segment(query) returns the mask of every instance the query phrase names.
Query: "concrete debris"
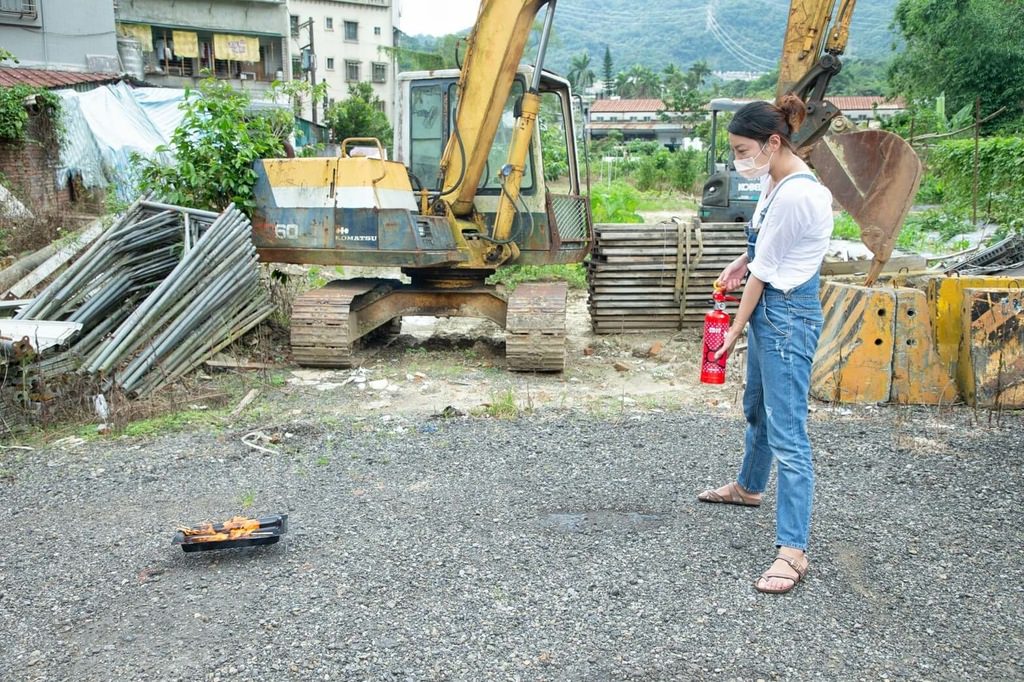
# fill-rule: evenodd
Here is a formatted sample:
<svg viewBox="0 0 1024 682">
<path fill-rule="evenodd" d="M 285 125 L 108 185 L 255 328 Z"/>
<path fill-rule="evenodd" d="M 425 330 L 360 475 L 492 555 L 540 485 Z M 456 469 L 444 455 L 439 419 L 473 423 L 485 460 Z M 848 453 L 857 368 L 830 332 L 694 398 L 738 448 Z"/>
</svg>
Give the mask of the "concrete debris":
<svg viewBox="0 0 1024 682">
<path fill-rule="evenodd" d="M 16 197 L 4 186 L 0 184 L 0 217 L 7 219 L 29 220 L 34 217 L 31 211 L 25 207 L 20 200 Z"/>
</svg>

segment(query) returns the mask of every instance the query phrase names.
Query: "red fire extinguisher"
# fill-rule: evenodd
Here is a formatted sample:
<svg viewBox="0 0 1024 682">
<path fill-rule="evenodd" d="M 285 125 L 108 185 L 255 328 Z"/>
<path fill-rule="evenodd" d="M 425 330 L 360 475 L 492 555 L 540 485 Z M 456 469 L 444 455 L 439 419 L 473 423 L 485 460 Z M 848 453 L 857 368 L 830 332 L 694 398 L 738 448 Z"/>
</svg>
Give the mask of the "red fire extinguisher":
<svg viewBox="0 0 1024 682">
<path fill-rule="evenodd" d="M 730 316 L 725 310 L 727 301 L 736 302 L 740 299 L 727 295 L 720 289 L 716 288 L 713 294 L 714 307 L 705 315 L 700 381 L 707 384 L 723 384 L 725 380 L 725 367 L 728 353 L 724 353 L 719 359 L 715 359 L 715 354 L 722 346 L 730 326 Z"/>
</svg>

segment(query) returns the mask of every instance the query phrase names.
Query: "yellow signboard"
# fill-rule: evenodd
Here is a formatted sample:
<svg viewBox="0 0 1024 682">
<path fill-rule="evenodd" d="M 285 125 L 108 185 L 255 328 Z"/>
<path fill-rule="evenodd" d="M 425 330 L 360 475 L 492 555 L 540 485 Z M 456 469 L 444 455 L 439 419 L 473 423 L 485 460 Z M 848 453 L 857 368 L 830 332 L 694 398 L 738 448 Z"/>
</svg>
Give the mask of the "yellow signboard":
<svg viewBox="0 0 1024 682">
<path fill-rule="evenodd" d="M 224 34 L 214 34 L 214 49 L 216 59 L 249 62 L 260 62 L 259 45 L 259 40 L 255 37 Z"/>
<path fill-rule="evenodd" d="M 177 57 L 190 58 L 199 58 L 199 54 L 197 33 L 192 32 L 175 30 L 172 34 L 173 46 L 173 52 Z"/>
<path fill-rule="evenodd" d="M 117 28 L 120 35 L 132 38 L 138 41 L 141 45 L 142 50 L 146 52 L 153 52 L 154 50 L 152 39 L 152 29 L 150 25 L 140 24 L 132 24 L 118 23 Z"/>
</svg>

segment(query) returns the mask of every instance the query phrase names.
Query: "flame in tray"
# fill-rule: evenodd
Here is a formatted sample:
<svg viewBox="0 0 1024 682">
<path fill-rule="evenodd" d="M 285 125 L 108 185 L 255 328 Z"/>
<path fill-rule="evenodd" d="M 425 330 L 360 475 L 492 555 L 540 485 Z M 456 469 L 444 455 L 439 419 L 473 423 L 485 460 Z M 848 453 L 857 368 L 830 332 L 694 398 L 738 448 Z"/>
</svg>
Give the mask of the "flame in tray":
<svg viewBox="0 0 1024 682">
<path fill-rule="evenodd" d="M 179 528 L 185 537 L 187 542 L 197 543 L 202 542 L 214 542 L 246 538 L 252 536 L 260 527 L 259 519 L 251 519 L 240 516 L 235 516 L 223 523 L 215 525 L 209 522 L 205 522 L 197 526 Z"/>
</svg>

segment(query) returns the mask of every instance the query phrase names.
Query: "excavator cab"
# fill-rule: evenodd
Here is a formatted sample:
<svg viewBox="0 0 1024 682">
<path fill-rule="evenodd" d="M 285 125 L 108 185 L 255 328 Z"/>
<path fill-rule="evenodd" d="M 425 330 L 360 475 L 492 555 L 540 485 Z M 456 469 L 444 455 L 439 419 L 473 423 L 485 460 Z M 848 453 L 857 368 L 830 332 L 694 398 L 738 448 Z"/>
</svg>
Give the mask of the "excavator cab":
<svg viewBox="0 0 1024 682">
<path fill-rule="evenodd" d="M 541 116 L 526 158 L 511 238 L 518 248 L 518 256 L 507 264 L 544 264 L 580 262 L 589 250 L 591 235 L 589 204 L 581 191 L 581 182 L 576 153 L 573 107 L 568 81 L 547 71 L 540 76 Z M 451 137 L 458 136 L 459 74 L 457 70 L 401 73 L 398 77 L 398 116 L 394 136 L 395 160 L 408 166 L 414 190 L 433 195 L 442 192 L 441 160 Z M 521 99 L 533 77 L 533 67 L 523 64 L 517 74 L 504 104 L 499 124 L 475 193 L 474 207 L 489 231 L 493 229 L 503 189 L 502 176 L 516 127 Z"/>
</svg>

